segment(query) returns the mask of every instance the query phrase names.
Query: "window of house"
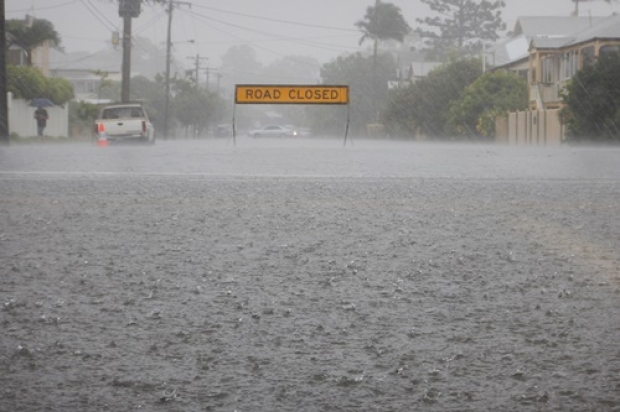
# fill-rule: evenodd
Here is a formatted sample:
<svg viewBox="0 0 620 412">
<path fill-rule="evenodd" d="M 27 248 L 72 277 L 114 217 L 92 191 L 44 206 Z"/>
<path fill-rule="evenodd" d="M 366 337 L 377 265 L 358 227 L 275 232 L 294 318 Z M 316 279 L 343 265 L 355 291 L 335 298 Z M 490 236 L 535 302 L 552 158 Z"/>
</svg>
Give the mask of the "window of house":
<svg viewBox="0 0 620 412">
<path fill-rule="evenodd" d="M 562 58 L 561 66 L 562 70 L 562 74 L 561 79 L 564 80 L 570 78 L 570 62 L 569 53 L 563 53 Z"/>
<path fill-rule="evenodd" d="M 570 51 L 562 54 L 560 64 L 560 80 L 567 80 L 571 78 L 575 75 L 578 70 L 578 51 Z"/>
<path fill-rule="evenodd" d="M 554 71 L 555 67 L 555 60 L 554 56 L 544 56 L 542 62 L 542 83 L 550 84 L 555 81 Z"/>
<path fill-rule="evenodd" d="M 600 50 L 599 54 L 601 55 L 611 53 L 620 53 L 620 45 L 607 45 L 601 47 Z"/>
<path fill-rule="evenodd" d="M 593 65 L 595 62 L 595 55 L 594 46 L 589 46 L 582 49 L 581 50 L 582 61 L 583 67 L 587 67 Z"/>
</svg>

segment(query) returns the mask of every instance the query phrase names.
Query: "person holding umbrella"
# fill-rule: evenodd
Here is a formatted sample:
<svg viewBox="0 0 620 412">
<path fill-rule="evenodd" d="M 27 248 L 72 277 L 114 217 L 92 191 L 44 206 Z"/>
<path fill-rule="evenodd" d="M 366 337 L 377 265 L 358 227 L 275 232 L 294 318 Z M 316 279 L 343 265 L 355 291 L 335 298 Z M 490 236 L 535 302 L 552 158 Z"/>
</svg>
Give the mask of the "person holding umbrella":
<svg viewBox="0 0 620 412">
<path fill-rule="evenodd" d="M 41 105 L 39 105 L 35 111 L 34 114 L 34 118 L 36 119 L 37 125 L 37 131 L 39 137 L 43 136 L 43 132 L 46 126 L 48 118 L 49 118 L 47 110 Z"/>
</svg>

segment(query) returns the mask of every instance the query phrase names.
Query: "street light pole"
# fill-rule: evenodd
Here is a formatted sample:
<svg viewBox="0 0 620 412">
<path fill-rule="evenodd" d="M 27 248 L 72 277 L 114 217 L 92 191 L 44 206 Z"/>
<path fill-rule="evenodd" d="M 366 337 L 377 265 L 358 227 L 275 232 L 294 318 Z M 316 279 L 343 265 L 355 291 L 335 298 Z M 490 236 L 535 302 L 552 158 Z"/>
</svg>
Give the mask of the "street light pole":
<svg viewBox="0 0 620 412">
<path fill-rule="evenodd" d="M 2 51 L 0 54 L 0 145 L 9 145 L 9 131 L 8 112 L 7 89 L 6 64 L 6 44 L 5 21 L 5 0 L 0 0 L 0 44 Z"/>
<path fill-rule="evenodd" d="M 164 139 L 168 139 L 169 123 L 169 111 L 170 89 L 170 76 L 171 42 L 171 32 L 173 9 L 173 0 L 169 0 L 168 16 L 168 28 L 167 32 L 166 55 L 165 85 L 165 99 L 164 122 Z"/>
<path fill-rule="evenodd" d="M 172 0 L 169 0 L 168 13 L 168 26 L 167 33 L 166 56 L 165 88 L 165 98 L 164 121 L 164 139 L 168 138 L 169 127 L 170 95 L 170 75 L 171 53 L 172 42 L 171 39 L 171 32 L 173 12 L 174 6 L 177 4 L 181 4 L 188 5 L 191 9 L 191 3 Z"/>
</svg>

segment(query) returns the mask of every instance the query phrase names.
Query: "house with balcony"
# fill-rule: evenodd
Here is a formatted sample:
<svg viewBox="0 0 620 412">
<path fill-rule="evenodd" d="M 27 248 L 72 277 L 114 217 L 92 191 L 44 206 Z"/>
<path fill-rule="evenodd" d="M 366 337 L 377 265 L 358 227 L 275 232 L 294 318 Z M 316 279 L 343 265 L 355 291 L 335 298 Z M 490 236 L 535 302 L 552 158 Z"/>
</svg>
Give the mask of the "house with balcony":
<svg viewBox="0 0 620 412">
<path fill-rule="evenodd" d="M 595 63 L 601 54 L 620 51 L 620 14 L 606 17 L 523 17 L 519 19 L 512 36 L 496 46 L 493 52 L 497 63 L 494 69 L 513 71 L 527 79 L 529 90 L 529 109 L 525 112 L 510 113 L 508 118 L 498 118 L 496 124 L 497 134 L 496 139 L 510 144 L 557 145 L 563 143 L 565 130 L 559 119 L 559 112 L 563 105 L 562 94 L 568 83 L 578 71 L 587 66 Z"/>
<path fill-rule="evenodd" d="M 569 36 L 544 38 L 538 37 L 531 39 L 529 50 L 529 66 L 530 108 L 534 110 L 557 109 L 562 107 L 562 94 L 567 84 L 575 75 L 578 71 L 589 65 L 593 65 L 602 54 L 613 52 L 620 52 L 620 15 L 613 15 L 606 18 L 598 19 L 596 24 L 586 29 L 575 32 Z"/>
<path fill-rule="evenodd" d="M 529 63 L 530 48 L 531 42 L 537 39 L 562 39 L 569 38 L 572 34 L 586 30 L 596 26 L 606 18 L 602 17 L 554 16 L 542 17 L 538 16 L 527 16 L 518 18 L 514 28 L 506 38 L 499 41 L 487 53 L 488 65 L 496 70 L 509 70 L 517 73 L 529 81 L 530 68 Z"/>
</svg>

